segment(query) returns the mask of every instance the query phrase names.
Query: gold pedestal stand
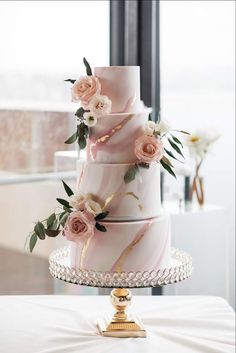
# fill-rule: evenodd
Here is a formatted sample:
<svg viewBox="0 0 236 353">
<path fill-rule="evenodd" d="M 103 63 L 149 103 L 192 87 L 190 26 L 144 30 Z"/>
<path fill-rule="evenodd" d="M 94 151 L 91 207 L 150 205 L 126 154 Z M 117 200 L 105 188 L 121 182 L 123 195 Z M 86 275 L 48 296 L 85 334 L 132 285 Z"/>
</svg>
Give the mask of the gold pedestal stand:
<svg viewBox="0 0 236 353">
<path fill-rule="evenodd" d="M 100 332 L 103 336 L 116 337 L 146 337 L 146 332 L 141 323 L 137 318 L 133 318 L 129 316 L 126 312 L 126 308 L 131 304 L 132 295 L 130 290 L 125 288 L 116 288 L 111 291 L 111 300 L 112 304 L 115 308 L 116 311 L 112 319 L 106 318 L 98 320 L 98 327 Z"/>
<path fill-rule="evenodd" d="M 75 284 L 103 288 L 114 288 L 111 292 L 111 300 L 116 311 L 112 319 L 108 318 L 98 321 L 98 327 L 101 335 L 113 337 L 146 337 L 146 332 L 140 321 L 135 318 L 129 316 L 126 312 L 127 305 L 130 305 L 132 296 L 129 288 L 142 288 L 162 286 L 182 281 L 190 277 L 193 269 L 191 256 L 180 250 L 172 248 L 171 255 L 170 265 L 164 269 L 140 272 L 106 272 L 90 270 L 78 269 L 71 267 L 70 251 L 70 247 L 65 247 L 52 252 L 49 258 L 49 269 L 52 276 L 64 281 Z"/>
</svg>

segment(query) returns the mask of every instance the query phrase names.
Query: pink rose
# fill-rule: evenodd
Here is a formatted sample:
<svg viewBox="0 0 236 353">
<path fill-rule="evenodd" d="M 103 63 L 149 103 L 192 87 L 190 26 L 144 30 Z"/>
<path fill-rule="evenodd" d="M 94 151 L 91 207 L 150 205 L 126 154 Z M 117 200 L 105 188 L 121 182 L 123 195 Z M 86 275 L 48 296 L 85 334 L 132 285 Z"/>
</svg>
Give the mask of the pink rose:
<svg viewBox="0 0 236 353">
<path fill-rule="evenodd" d="M 162 141 L 160 139 L 153 136 L 141 135 L 135 142 L 135 154 L 136 156 L 141 162 L 148 163 L 155 161 L 159 162 L 163 156 L 164 152 L 164 149 Z"/>
<path fill-rule="evenodd" d="M 95 223 L 94 216 L 86 212 L 76 211 L 70 214 L 67 219 L 63 232 L 67 239 L 68 240 L 76 242 L 85 242 L 91 237 L 94 235 L 94 231 Z"/>
<path fill-rule="evenodd" d="M 76 80 L 72 87 L 71 91 L 72 93 L 72 101 L 75 102 L 79 102 L 79 101 L 86 107 L 94 95 L 99 95 L 101 90 L 101 85 L 97 77 L 93 76 L 82 76 L 77 80 Z"/>
</svg>

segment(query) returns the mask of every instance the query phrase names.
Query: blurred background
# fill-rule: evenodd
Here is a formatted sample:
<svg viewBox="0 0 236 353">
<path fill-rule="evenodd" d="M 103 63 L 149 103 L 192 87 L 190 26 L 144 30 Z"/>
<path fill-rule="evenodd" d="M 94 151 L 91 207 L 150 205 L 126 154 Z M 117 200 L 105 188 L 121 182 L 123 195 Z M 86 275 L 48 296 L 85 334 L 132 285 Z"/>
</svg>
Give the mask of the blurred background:
<svg viewBox="0 0 236 353">
<path fill-rule="evenodd" d="M 172 126 L 193 133 L 199 129 L 210 135 L 215 130 L 220 136 L 205 159 L 201 172 L 204 180 L 205 204 L 200 208 L 195 199 L 190 204 L 186 189 L 193 176 L 193 163 L 186 147 L 186 168 L 179 169 L 177 183 L 162 172 L 162 195 L 163 205 L 172 215 L 172 244 L 189 252 L 193 257 L 195 270 L 192 278 L 184 283 L 169 286 L 161 290 L 154 290 L 151 294 L 187 294 L 218 295 L 224 297 L 234 306 L 234 255 L 234 210 L 235 85 L 235 1 L 118 1 L 0 1 L 0 218 L 1 222 L 0 245 L 0 294 L 97 293 L 95 289 L 80 288 L 53 280 L 48 273 L 48 255 L 54 249 L 63 245 L 63 239 L 48 239 L 38 243 L 33 254 L 28 254 L 24 249 L 25 238 L 32 228 L 35 221 L 44 218 L 55 206 L 55 199 L 63 192 L 60 180 L 65 179 L 71 186 L 75 186 L 76 174 L 75 168 L 78 152 L 74 145 L 65 145 L 64 141 L 74 129 L 74 104 L 70 102 L 70 85 L 63 81 L 68 78 L 75 78 L 84 73 L 82 61 L 84 55 L 92 66 L 125 65 L 141 65 L 141 88 L 142 98 L 147 106 L 152 106 L 154 120 L 160 108 L 162 117 L 170 122 Z"/>
</svg>

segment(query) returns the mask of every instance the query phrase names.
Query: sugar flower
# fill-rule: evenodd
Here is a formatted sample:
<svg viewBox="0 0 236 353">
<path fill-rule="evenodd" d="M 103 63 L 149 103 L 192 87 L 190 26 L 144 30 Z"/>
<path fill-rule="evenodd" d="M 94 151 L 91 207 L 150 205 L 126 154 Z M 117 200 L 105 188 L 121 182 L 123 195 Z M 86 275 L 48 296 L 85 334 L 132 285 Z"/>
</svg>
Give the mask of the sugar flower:
<svg viewBox="0 0 236 353">
<path fill-rule="evenodd" d="M 69 202 L 70 206 L 77 210 L 81 210 L 80 211 L 84 210 L 85 206 L 85 202 L 87 201 L 88 197 L 87 195 L 79 194 L 73 194 L 75 195 L 71 195 L 70 198 Z"/>
<path fill-rule="evenodd" d="M 139 161 L 145 163 L 149 163 L 153 161 L 155 161 L 159 162 L 163 156 L 164 152 L 164 149 L 162 141 L 158 138 L 145 135 L 141 135 L 135 142 L 135 154 Z"/>
<path fill-rule="evenodd" d="M 85 209 L 89 212 L 95 216 L 96 215 L 102 212 L 102 210 L 101 205 L 97 202 L 91 199 L 88 199 L 85 203 Z"/>
<path fill-rule="evenodd" d="M 98 118 L 99 118 L 108 114 L 110 114 L 111 110 L 112 103 L 110 99 L 106 96 L 102 95 L 96 95 L 90 102 L 88 106 L 88 107 L 91 111 L 92 114 Z"/>
<path fill-rule="evenodd" d="M 85 125 L 89 126 L 87 127 L 92 127 L 96 125 L 97 123 L 97 118 L 90 112 L 85 112 L 83 116 Z"/>
<path fill-rule="evenodd" d="M 156 126 L 155 122 L 151 121 L 148 121 L 145 126 L 145 134 L 149 136 L 152 136 L 155 130 Z"/>
<path fill-rule="evenodd" d="M 91 237 L 94 235 L 95 221 L 93 216 L 87 212 L 75 211 L 70 214 L 67 219 L 63 232 L 67 239 L 68 240 L 76 242 L 80 242 L 84 243 L 85 242 Z"/>
<path fill-rule="evenodd" d="M 172 129 L 168 122 L 163 120 L 160 120 L 160 122 L 156 123 L 155 130 L 156 132 L 160 133 L 160 134 L 169 132 Z"/>
<path fill-rule="evenodd" d="M 85 107 L 87 107 L 90 101 L 95 95 L 99 95 L 101 91 L 101 85 L 97 77 L 93 76 L 82 76 L 77 80 L 76 80 L 71 89 L 72 97 L 72 101 L 75 102 L 81 102 L 81 104 Z"/>
</svg>

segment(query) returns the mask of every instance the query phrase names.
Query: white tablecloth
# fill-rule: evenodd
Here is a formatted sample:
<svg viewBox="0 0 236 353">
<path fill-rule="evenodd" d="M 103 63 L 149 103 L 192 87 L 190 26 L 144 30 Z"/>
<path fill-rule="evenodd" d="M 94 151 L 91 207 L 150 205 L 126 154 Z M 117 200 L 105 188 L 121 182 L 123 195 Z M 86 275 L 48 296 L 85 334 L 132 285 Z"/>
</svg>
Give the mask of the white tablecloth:
<svg viewBox="0 0 236 353">
<path fill-rule="evenodd" d="M 224 299 L 216 297 L 195 297 L 191 296 L 169 297 L 152 297 L 148 296 L 134 297 L 130 311 L 138 315 L 142 320 L 148 332 L 147 338 L 110 338 L 100 336 L 97 331 L 96 324 L 96 318 L 107 312 L 113 312 L 108 296 L 85 296 L 0 296 L 0 353 L 72 353 L 76 352 L 85 353 L 188 353 L 194 352 L 219 353 L 234 352 L 234 312 Z"/>
</svg>

